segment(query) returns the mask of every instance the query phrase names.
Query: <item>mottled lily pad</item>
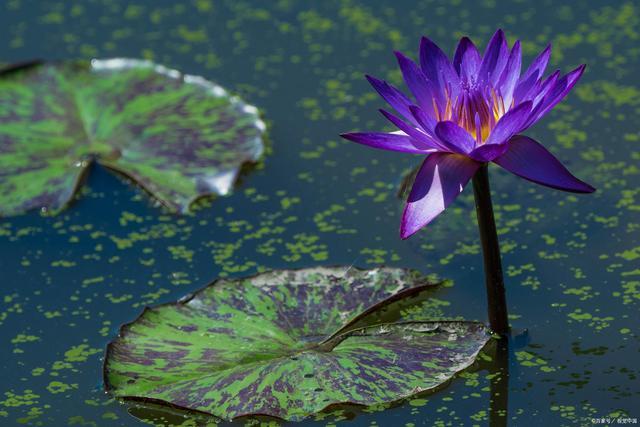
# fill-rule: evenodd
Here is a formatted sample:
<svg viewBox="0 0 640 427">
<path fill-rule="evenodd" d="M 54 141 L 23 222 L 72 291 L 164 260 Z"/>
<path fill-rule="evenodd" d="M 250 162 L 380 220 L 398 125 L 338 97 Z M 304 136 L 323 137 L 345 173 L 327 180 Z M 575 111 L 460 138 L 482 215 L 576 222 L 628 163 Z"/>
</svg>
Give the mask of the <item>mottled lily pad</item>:
<svg viewBox="0 0 640 427">
<path fill-rule="evenodd" d="M 232 186 L 239 169 L 244 163 L 258 160 L 263 151 L 262 137 L 264 126 L 255 108 L 230 95 L 221 87 L 198 77 L 184 74 L 147 61 L 127 59 L 38 63 L 8 69 L 0 74 L 0 215 L 18 214 L 33 208 L 45 208 L 56 212 L 68 203 L 93 160 L 134 180 L 172 211 L 185 211 L 197 197 L 208 194 L 226 194 Z"/>
<path fill-rule="evenodd" d="M 435 286 L 416 272 L 400 269 L 384 268 L 366 271 L 335 267 L 273 272 L 235 280 L 219 280 L 187 299 L 144 311 L 138 319 L 122 328 L 119 337 L 109 345 L 105 362 L 105 387 L 119 398 L 159 403 L 206 413 L 226 419 L 250 415 L 267 415 L 290 420 L 298 420 L 334 404 L 374 405 L 392 402 L 439 386 L 470 365 L 490 336 L 481 323 L 456 321 L 411 321 L 362 326 L 363 320 L 395 302 L 414 296 Z"/>
</svg>

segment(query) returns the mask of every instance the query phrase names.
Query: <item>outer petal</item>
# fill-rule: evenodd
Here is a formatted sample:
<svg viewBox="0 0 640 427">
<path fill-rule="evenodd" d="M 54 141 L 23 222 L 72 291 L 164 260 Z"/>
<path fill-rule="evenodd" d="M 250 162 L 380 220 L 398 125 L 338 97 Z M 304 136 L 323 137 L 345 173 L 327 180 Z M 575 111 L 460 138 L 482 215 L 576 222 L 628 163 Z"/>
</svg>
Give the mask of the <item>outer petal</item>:
<svg viewBox="0 0 640 427">
<path fill-rule="evenodd" d="M 409 110 L 409 106 L 412 105 L 412 101 L 396 88 L 386 82 L 371 76 L 367 75 L 365 76 L 369 82 L 385 101 L 394 108 L 397 112 L 410 121 L 415 124 L 417 124 Z"/>
<path fill-rule="evenodd" d="M 446 92 L 454 100 L 460 91 L 460 80 L 448 58 L 438 46 L 426 37 L 422 37 L 420 48 L 420 63 L 425 76 L 432 82 L 434 89 L 434 95 L 440 107 L 443 108 L 446 103 Z"/>
<path fill-rule="evenodd" d="M 543 81 L 537 82 L 527 95 L 527 98 L 531 98 L 530 100 L 533 106 L 528 118 L 521 127 L 521 129 L 526 129 L 534 123 L 535 119 L 543 109 L 545 107 L 544 100 L 547 95 L 555 86 L 560 74 L 560 71 L 556 71 Z"/>
<path fill-rule="evenodd" d="M 375 148 L 392 151 L 416 154 L 425 154 L 434 150 L 419 148 L 412 139 L 407 134 L 375 132 L 371 132 L 369 133 L 349 133 L 341 134 L 341 137 L 354 142 Z"/>
<path fill-rule="evenodd" d="M 475 160 L 481 162 L 486 162 L 491 161 L 505 153 L 508 149 L 508 144 L 484 144 L 479 146 L 471 152 L 469 154 L 470 157 Z"/>
<path fill-rule="evenodd" d="M 509 171 L 523 178 L 539 184 L 564 191 L 580 193 L 591 193 L 596 189 L 573 176 L 549 151 L 536 141 L 525 136 L 517 135 L 510 140 L 508 145 L 509 149 L 501 156 L 495 159 L 494 162 Z"/>
<path fill-rule="evenodd" d="M 514 93 L 514 98 L 517 103 L 525 99 L 531 89 L 542 77 L 549 61 L 551 53 L 551 45 L 549 44 L 534 60 L 530 65 L 526 72 L 521 76 L 516 86 Z"/>
<path fill-rule="evenodd" d="M 475 148 L 476 143 L 473 137 L 464 129 L 451 121 L 445 121 L 437 123 L 435 130 L 436 134 L 441 142 L 453 152 L 461 154 L 467 154 Z"/>
<path fill-rule="evenodd" d="M 515 134 L 522 130 L 522 126 L 529 116 L 532 105 L 532 101 L 527 101 L 510 110 L 499 120 L 494 128 L 485 142 L 485 145 L 496 144 L 501 144 L 506 142 Z"/>
<path fill-rule="evenodd" d="M 542 77 L 547 66 L 551 55 L 551 44 L 549 44 L 532 62 L 527 70 L 523 75 L 523 78 L 527 79 L 526 78 L 531 75 L 536 75 L 538 79 Z"/>
<path fill-rule="evenodd" d="M 506 65 L 499 80 L 498 87 L 499 91 L 502 96 L 504 105 L 508 108 L 511 106 L 514 90 L 520 74 L 522 58 L 520 41 L 518 39 L 513 46 Z"/>
<path fill-rule="evenodd" d="M 428 156 L 423 163 L 417 175 L 403 213 L 400 232 L 402 239 L 406 239 L 430 222 L 446 208 L 462 191 L 464 187 L 475 173 L 480 164 L 462 155 L 442 153 L 436 153 Z"/>
<path fill-rule="evenodd" d="M 433 117 L 433 85 L 427 78 L 419 66 L 400 52 L 394 52 L 398 61 L 405 83 L 416 99 L 417 103 L 425 112 Z"/>
<path fill-rule="evenodd" d="M 460 41 L 455 52 L 453 65 L 462 82 L 469 82 L 476 79 L 481 63 L 481 57 L 476 47 L 468 37 L 463 37 Z"/>
<path fill-rule="evenodd" d="M 424 149 L 433 149 L 440 145 L 438 144 L 433 138 L 417 128 L 413 127 L 387 111 L 381 109 L 380 112 L 393 124 L 410 137 L 412 138 L 412 142 L 419 148 Z"/>
<path fill-rule="evenodd" d="M 529 100 L 530 98 L 529 94 L 530 94 L 535 86 L 539 83 L 540 79 L 537 78 L 536 75 L 531 75 L 525 79 L 521 77 L 516 85 L 513 95 L 513 101 L 517 104 L 525 100 Z"/>
<path fill-rule="evenodd" d="M 560 76 L 560 72 L 561 71 L 557 70 L 554 72 L 544 80 L 537 82 L 527 95 L 525 100 L 530 100 L 533 102 L 534 108 L 538 108 L 542 103 L 545 98 L 556 85 Z"/>
<path fill-rule="evenodd" d="M 433 135 L 435 131 L 436 120 L 425 112 L 420 107 L 416 106 L 410 106 L 410 110 L 416 120 L 421 128 L 428 133 Z"/>
<path fill-rule="evenodd" d="M 436 121 L 417 106 L 411 106 L 410 109 L 416 120 L 419 124 L 422 130 L 430 136 L 433 140 L 433 142 L 438 149 L 438 151 L 451 152 L 452 150 L 440 141 L 435 132 Z"/>
<path fill-rule="evenodd" d="M 563 100 L 580 78 L 582 75 L 586 66 L 583 64 L 558 80 L 552 88 L 548 92 L 540 104 L 542 106 L 540 110 L 530 117 L 528 125 L 530 125 L 536 122 Z"/>
<path fill-rule="evenodd" d="M 495 86 L 507 62 L 509 54 L 509 50 L 504 33 L 500 28 L 492 37 L 488 44 L 483 57 L 479 72 L 479 77 L 481 80 L 488 81 Z"/>
</svg>

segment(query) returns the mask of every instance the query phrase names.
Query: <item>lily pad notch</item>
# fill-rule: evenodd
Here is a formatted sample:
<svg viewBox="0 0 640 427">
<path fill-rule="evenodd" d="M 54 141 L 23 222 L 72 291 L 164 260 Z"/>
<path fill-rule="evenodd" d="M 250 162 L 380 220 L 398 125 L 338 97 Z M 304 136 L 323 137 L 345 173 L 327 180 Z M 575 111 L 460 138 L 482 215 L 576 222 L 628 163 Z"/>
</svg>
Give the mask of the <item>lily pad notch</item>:
<svg viewBox="0 0 640 427">
<path fill-rule="evenodd" d="M 117 58 L 86 61 L 36 62 L 10 67 L 0 73 L 0 216 L 19 214 L 38 207 L 57 212 L 69 203 L 89 166 L 94 161 L 133 180 L 171 211 L 185 212 L 197 198 L 207 195 L 224 195 L 230 191 L 242 166 L 259 160 L 263 154 L 265 125 L 256 108 L 229 94 L 224 88 L 201 77 L 190 75 L 144 60 Z"/>
<path fill-rule="evenodd" d="M 389 323 L 367 324 L 368 319 L 391 307 L 393 303 L 412 298 L 437 286 L 415 271 L 392 268 L 365 270 L 332 267 L 276 271 L 234 280 L 221 279 L 183 300 L 147 309 L 133 322 L 123 326 L 118 337 L 108 345 L 104 367 L 105 388 L 117 398 L 152 403 L 209 414 L 224 419 L 263 415 L 289 420 L 299 420 L 337 404 L 351 404 L 368 406 L 392 403 L 440 386 L 471 365 L 491 336 L 480 322 L 422 320 L 414 314 L 401 314 L 399 320 Z"/>
</svg>

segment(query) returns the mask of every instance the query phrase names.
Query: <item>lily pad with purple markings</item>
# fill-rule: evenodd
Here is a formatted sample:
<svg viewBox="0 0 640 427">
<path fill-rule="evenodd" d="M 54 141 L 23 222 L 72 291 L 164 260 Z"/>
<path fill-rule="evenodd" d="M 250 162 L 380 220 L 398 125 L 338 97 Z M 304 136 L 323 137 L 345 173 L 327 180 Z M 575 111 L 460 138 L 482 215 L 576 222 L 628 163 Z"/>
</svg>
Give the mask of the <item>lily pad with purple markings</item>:
<svg viewBox="0 0 640 427">
<path fill-rule="evenodd" d="M 397 304 L 436 287 L 418 273 L 404 269 L 382 268 L 368 271 L 336 267 L 269 272 L 243 279 L 219 280 L 186 299 L 146 310 L 132 323 L 122 327 L 119 337 L 108 346 L 104 370 L 106 388 L 119 398 L 158 403 L 210 414 L 225 419 L 251 415 L 266 415 L 291 420 L 298 420 L 336 404 L 376 405 L 392 402 L 439 386 L 470 365 L 490 337 L 481 323 L 457 321 L 405 321 L 402 317 L 395 323 L 366 325 L 366 319 Z"/>
<path fill-rule="evenodd" d="M 175 211 L 185 211 L 196 198 L 209 194 L 225 194 L 229 192 L 243 163 L 257 161 L 262 154 L 264 125 L 255 108 L 228 94 L 223 88 L 199 77 L 184 74 L 147 61 L 127 59 L 41 63 L 33 63 L 0 71 L 0 215 L 13 215 L 35 208 L 45 208 L 56 212 L 68 203 L 93 160 L 134 180 L 164 205 Z"/>
</svg>

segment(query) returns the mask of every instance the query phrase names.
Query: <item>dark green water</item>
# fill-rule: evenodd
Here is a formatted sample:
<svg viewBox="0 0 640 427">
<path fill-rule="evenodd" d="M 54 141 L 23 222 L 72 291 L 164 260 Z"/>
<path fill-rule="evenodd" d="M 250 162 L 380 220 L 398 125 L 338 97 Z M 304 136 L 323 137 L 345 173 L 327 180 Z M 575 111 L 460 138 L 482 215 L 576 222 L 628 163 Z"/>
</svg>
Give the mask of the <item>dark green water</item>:
<svg viewBox="0 0 640 427">
<path fill-rule="evenodd" d="M 591 425 L 591 417 L 640 417 L 638 306 L 640 302 L 640 134 L 638 124 L 640 93 L 638 78 L 640 11 L 634 2 L 558 2 L 365 1 L 153 1 L 95 0 L 80 2 L 5 0 L 0 6 L 0 61 L 7 63 L 35 58 L 143 57 L 214 80 L 261 108 L 269 125 L 270 149 L 262 167 L 246 175 L 232 196 L 202 203 L 193 215 L 178 217 L 159 210 L 140 190 L 96 167 L 73 206 L 56 217 L 43 217 L 37 212 L 0 221 L 0 425 L 64 425 L 133 426 L 142 424 L 134 415 L 159 419 L 160 415 L 117 403 L 102 392 L 101 371 L 103 350 L 121 325 L 134 319 L 144 306 L 174 300 L 201 287 L 215 277 L 247 275 L 259 270 L 329 264 L 407 266 L 451 279 L 455 285 L 440 293 L 442 315 L 484 320 L 486 303 L 471 189 L 430 226 L 408 241 L 400 241 L 398 231 L 402 202 L 395 195 L 403 174 L 420 160 L 412 156 L 375 151 L 338 139 L 340 131 L 381 129 L 385 123 L 375 110 L 383 104 L 361 76 L 366 72 L 400 82 L 391 50 L 416 51 L 420 36 L 425 33 L 451 53 L 458 37 L 467 33 L 482 45 L 498 26 L 504 28 L 511 41 L 520 37 L 528 61 L 550 40 L 555 43 L 551 67 L 566 71 L 585 61 L 587 72 L 568 99 L 528 133 L 552 150 L 577 175 L 599 188 L 593 196 L 576 196 L 539 187 L 491 168 L 513 328 L 529 333 L 516 339 L 510 356 L 507 417 L 510 426 Z M 382 412 L 345 410 L 319 417 L 308 424 L 395 425 L 504 425 L 497 415 L 507 396 L 487 378 L 493 368 L 479 366 L 436 393 L 411 400 Z M 206 421 L 172 416 L 173 422 L 195 425 Z"/>
</svg>

